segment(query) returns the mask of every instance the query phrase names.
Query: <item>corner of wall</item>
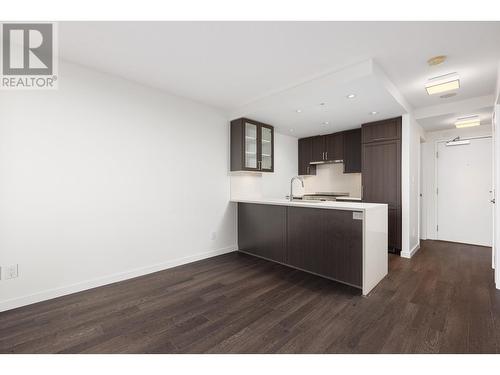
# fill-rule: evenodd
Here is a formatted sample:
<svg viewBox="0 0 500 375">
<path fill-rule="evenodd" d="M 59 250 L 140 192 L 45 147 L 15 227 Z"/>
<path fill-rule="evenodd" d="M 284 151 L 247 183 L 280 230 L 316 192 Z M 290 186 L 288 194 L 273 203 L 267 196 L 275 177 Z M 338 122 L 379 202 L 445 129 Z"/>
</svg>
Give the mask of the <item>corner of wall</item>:
<svg viewBox="0 0 500 375">
<path fill-rule="evenodd" d="M 402 152 L 401 161 L 401 189 L 402 221 L 402 247 L 401 256 L 406 257 L 410 257 L 409 235 L 410 229 L 410 186 L 409 187 L 410 172 L 410 114 L 407 113 L 402 115 L 401 154 Z"/>
</svg>

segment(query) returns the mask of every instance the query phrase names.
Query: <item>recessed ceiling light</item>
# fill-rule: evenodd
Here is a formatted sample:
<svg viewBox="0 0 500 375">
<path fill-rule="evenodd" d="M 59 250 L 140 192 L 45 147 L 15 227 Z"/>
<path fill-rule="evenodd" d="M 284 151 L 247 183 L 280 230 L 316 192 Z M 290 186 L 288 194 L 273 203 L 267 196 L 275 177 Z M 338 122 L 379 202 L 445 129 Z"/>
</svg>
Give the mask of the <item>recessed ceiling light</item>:
<svg viewBox="0 0 500 375">
<path fill-rule="evenodd" d="M 301 109 L 297 109 L 296 111 L 297 113 L 301 113 L 303 111 Z"/>
<path fill-rule="evenodd" d="M 370 115 L 375 115 L 379 113 L 376 111 L 372 111 L 371 110 Z"/>
<path fill-rule="evenodd" d="M 289 129 L 290 132 L 294 132 L 294 129 Z"/>
<path fill-rule="evenodd" d="M 438 55 L 440 56 L 434 56 L 427 60 L 427 62 L 429 66 L 433 66 L 441 64 L 446 60 L 447 56 L 443 55 Z"/>
<path fill-rule="evenodd" d="M 346 96 L 348 99 L 352 99 L 356 97 L 356 95 L 354 94 L 350 94 Z"/>
<path fill-rule="evenodd" d="M 455 123 L 456 128 L 464 128 L 468 127 L 479 126 L 480 124 L 480 119 L 478 115 L 470 115 L 472 116 L 467 116 L 459 118 L 457 120 Z"/>
<path fill-rule="evenodd" d="M 324 102 L 319 103 L 320 106 L 323 106 L 327 103 Z"/>
<path fill-rule="evenodd" d="M 330 122 L 327 121 L 323 122 L 323 125 L 328 125 L 329 123 Z"/>
<path fill-rule="evenodd" d="M 460 88 L 460 81 L 458 73 L 451 73 L 444 75 L 440 76 L 429 79 L 425 86 L 428 95 L 432 95 L 448 91 L 455 90 Z"/>
</svg>

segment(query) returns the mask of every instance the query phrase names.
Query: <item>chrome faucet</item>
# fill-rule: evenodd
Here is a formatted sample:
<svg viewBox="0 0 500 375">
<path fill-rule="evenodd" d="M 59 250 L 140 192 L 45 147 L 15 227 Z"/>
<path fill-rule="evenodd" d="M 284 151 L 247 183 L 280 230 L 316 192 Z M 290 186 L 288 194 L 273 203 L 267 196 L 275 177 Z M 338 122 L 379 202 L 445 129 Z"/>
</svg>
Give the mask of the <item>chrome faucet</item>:
<svg viewBox="0 0 500 375">
<path fill-rule="evenodd" d="M 296 179 L 300 181 L 303 188 L 304 186 L 304 182 L 302 178 L 298 176 L 293 176 L 290 183 L 290 191 L 289 200 L 292 201 L 293 201 L 293 183 Z"/>
</svg>

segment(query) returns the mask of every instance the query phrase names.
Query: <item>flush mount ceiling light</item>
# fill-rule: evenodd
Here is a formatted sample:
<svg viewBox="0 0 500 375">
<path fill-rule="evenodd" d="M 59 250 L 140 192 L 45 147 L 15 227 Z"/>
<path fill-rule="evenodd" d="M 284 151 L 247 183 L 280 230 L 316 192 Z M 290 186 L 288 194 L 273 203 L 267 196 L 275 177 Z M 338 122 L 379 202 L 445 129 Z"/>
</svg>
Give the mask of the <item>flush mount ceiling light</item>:
<svg viewBox="0 0 500 375">
<path fill-rule="evenodd" d="M 441 64 L 446 60 L 447 56 L 443 55 L 438 55 L 440 56 L 434 56 L 427 60 L 427 62 L 429 66 L 433 66 Z"/>
<path fill-rule="evenodd" d="M 350 94 L 346 96 L 348 99 L 352 99 L 356 97 L 356 95 L 354 94 Z"/>
<path fill-rule="evenodd" d="M 460 81 L 458 73 L 450 73 L 445 75 L 439 76 L 429 79 L 425 85 L 426 90 L 428 95 L 432 95 L 448 91 L 455 90 L 460 88 Z"/>
<path fill-rule="evenodd" d="M 472 116 L 467 116 L 459 118 L 457 120 L 455 123 L 456 128 L 464 128 L 468 127 L 479 126 L 480 124 L 480 119 L 478 115 L 470 115 Z"/>
<path fill-rule="evenodd" d="M 329 125 L 329 123 L 330 122 L 327 121 L 323 122 L 323 125 Z"/>
<path fill-rule="evenodd" d="M 303 111 L 301 109 L 297 109 L 296 111 L 297 113 L 301 113 Z"/>
<path fill-rule="evenodd" d="M 370 115 L 375 115 L 379 113 L 376 111 L 372 111 L 371 110 Z"/>
<path fill-rule="evenodd" d="M 290 132 L 294 132 L 294 129 L 289 129 Z"/>
</svg>

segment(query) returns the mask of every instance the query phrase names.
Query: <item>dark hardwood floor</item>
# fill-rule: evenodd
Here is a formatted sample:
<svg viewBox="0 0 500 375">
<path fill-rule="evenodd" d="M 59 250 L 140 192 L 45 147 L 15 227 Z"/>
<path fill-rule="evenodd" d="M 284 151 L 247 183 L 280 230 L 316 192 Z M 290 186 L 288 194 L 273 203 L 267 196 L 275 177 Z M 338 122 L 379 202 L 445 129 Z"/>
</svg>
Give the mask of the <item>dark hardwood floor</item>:
<svg viewBox="0 0 500 375">
<path fill-rule="evenodd" d="M 390 255 L 390 273 L 367 298 L 360 295 L 358 290 L 321 278 L 243 254 L 233 253 L 197 262 L 138 278 L 0 313 L 0 353 L 496 353 L 500 352 L 500 292 L 494 289 L 490 248 L 433 241 L 423 241 L 421 250 L 410 260 Z"/>
</svg>

